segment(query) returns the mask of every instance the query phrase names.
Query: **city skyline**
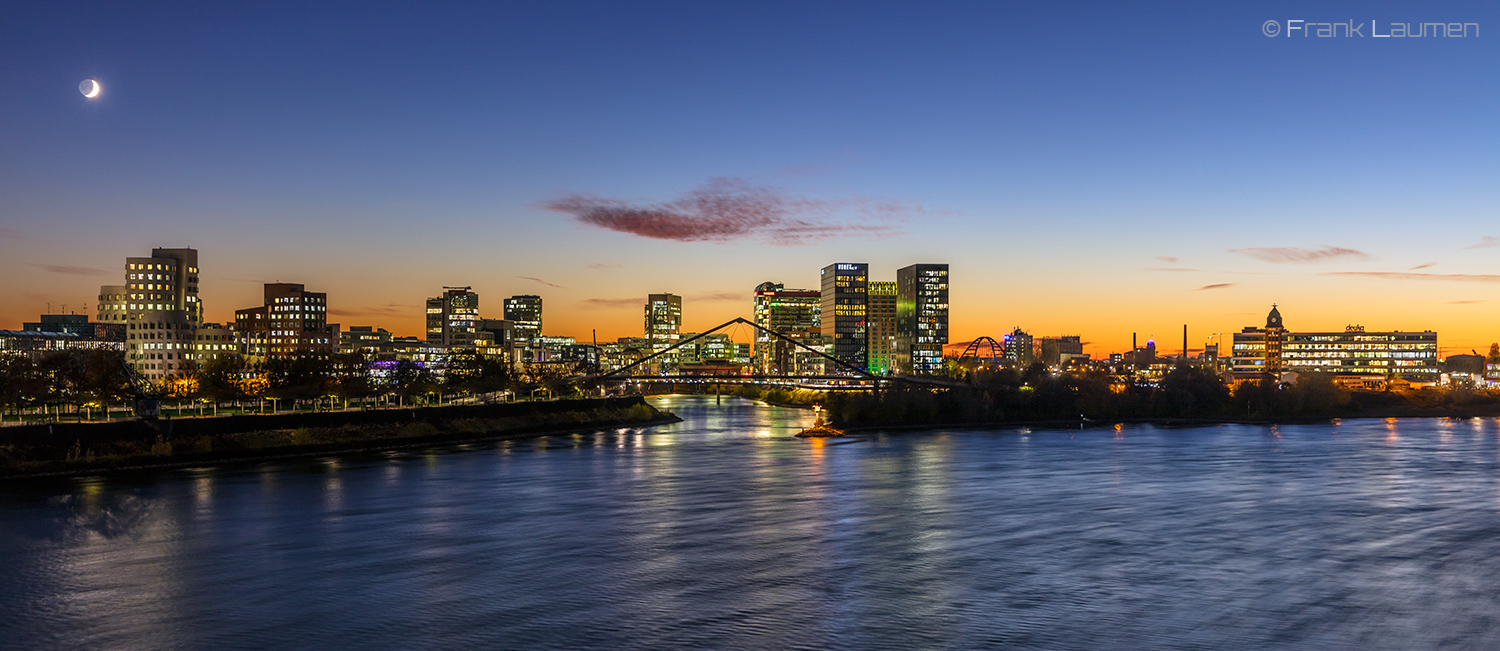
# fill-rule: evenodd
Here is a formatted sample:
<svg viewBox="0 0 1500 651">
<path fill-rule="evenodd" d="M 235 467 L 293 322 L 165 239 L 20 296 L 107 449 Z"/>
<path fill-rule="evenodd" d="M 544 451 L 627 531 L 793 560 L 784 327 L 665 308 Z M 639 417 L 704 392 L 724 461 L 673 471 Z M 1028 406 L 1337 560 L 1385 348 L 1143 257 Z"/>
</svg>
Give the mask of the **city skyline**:
<svg viewBox="0 0 1500 651">
<path fill-rule="evenodd" d="M 362 319 L 357 316 L 343 325 L 382 328 L 390 331 L 393 336 L 431 339 L 432 314 L 429 309 L 437 298 L 424 298 L 423 307 L 409 315 L 393 312 L 388 316 Z M 1174 355 L 1181 352 L 1180 333 L 1167 333 L 1162 337 L 1137 331 L 1126 336 L 1127 340 L 1131 339 L 1138 340 L 1133 344 L 1128 341 L 1118 349 L 1104 348 L 1096 341 L 1089 340 L 1089 335 L 1085 335 L 1081 345 L 1094 348 L 1090 351 L 1096 357 L 1130 350 L 1132 345 L 1140 345 L 1161 338 L 1160 351 L 1165 355 Z M 713 314 L 723 313 L 728 315 L 724 320 L 753 314 L 755 298 L 760 286 L 758 285 L 735 297 L 729 292 L 697 297 L 703 301 L 699 305 L 711 305 L 732 301 L 744 302 L 745 313 L 733 312 L 734 308 L 729 308 L 729 312 L 714 311 Z M 585 329 L 586 337 L 574 332 L 556 332 L 549 328 L 540 333 L 545 336 L 572 337 L 582 341 L 594 336 L 600 341 L 613 341 L 617 339 L 640 337 L 647 332 L 637 324 L 633 332 L 628 325 L 618 335 L 610 331 L 599 332 L 595 329 Z M 1195 332 L 1189 340 L 1188 353 L 1195 354 L 1202 352 L 1205 344 L 1223 345 L 1233 333 L 1239 331 L 1238 327 L 1232 329 L 1216 330 L 1204 333 Z M 640 297 L 615 299 L 608 302 L 634 311 L 638 322 L 640 305 L 645 304 L 649 306 L 654 298 L 660 295 L 671 296 L 682 301 L 684 306 L 693 306 L 693 297 L 681 297 L 669 292 L 653 292 Z M 231 326 L 237 322 L 243 309 L 228 309 L 229 318 L 217 321 L 213 316 L 218 313 L 212 300 L 200 301 L 196 304 L 203 312 L 202 322 L 224 326 Z M 701 331 L 718 324 L 711 318 L 690 318 L 691 310 L 684 308 L 681 317 L 685 325 L 681 326 L 681 332 L 694 332 Z M 70 314 L 89 315 L 102 314 L 98 305 L 84 309 L 88 302 L 83 300 L 77 308 L 66 303 L 55 304 L 58 310 L 37 312 L 37 314 Z M 975 337 L 951 338 L 944 348 L 950 356 L 975 339 L 990 335 L 982 334 Z M 505 312 L 504 307 L 491 307 L 488 314 L 482 309 L 477 311 L 474 318 L 501 319 Z M 1067 327 L 1058 332 L 1042 331 L 1024 325 L 1014 326 L 1033 336 L 1067 334 Z M 328 302 L 327 313 L 330 317 L 352 314 L 351 310 L 335 307 L 337 300 L 320 299 Z M 283 285 L 298 287 L 305 283 L 287 283 L 279 280 L 256 284 L 256 293 L 260 294 L 270 286 Z M 1462 349 L 1458 346 L 1444 345 L 1439 348 L 1440 355 L 1469 353 L 1470 349 Z M 1385 330 L 1400 332 L 1428 332 L 1437 331 L 1436 327 L 1420 328 L 1381 328 Z M 548 321 L 571 321 L 566 314 L 559 315 L 555 307 L 546 312 Z M 1347 321 L 1341 325 L 1329 325 L 1322 330 L 1340 330 L 1345 327 L 1364 326 L 1355 319 Z M 409 319 L 418 325 L 408 332 L 393 326 Z M 502 300 L 509 301 L 520 298 L 535 298 L 537 294 L 527 295 L 514 295 Z M 1253 312 L 1244 312 L 1248 319 L 1242 326 L 1257 320 Z M 754 339 L 745 333 L 738 333 L 739 339 L 744 339 L 743 343 L 749 343 Z M 452 293 L 453 287 L 445 286 L 434 291 L 438 293 Z M 96 297 L 101 290 L 120 286 L 104 285 L 95 288 Z M 874 273 L 870 273 L 870 283 L 889 281 L 877 280 Z M 996 339 L 1002 339 L 1008 332 L 1000 330 Z M 1470 347 L 1476 351 L 1490 344 Z M 468 292 L 474 288 L 466 285 L 462 290 Z M 481 295 L 487 292 L 471 291 L 475 295 Z M 126 274 L 126 264 L 122 266 L 122 275 Z M 1177 339 L 1172 338 L 1174 334 L 1178 335 Z"/>
<path fill-rule="evenodd" d="M 1172 351 L 1186 322 L 1192 347 L 1259 321 L 1268 305 L 1280 304 L 1304 330 L 1336 331 L 1353 322 L 1382 330 L 1438 330 L 1443 355 L 1484 349 L 1500 336 L 1500 230 L 1495 225 L 1499 93 L 1488 84 L 1500 62 L 1492 39 L 1322 39 L 1264 35 L 1266 20 L 1347 18 L 1343 4 L 1275 3 L 1254 8 L 970 5 L 869 9 L 823 6 L 512 7 L 434 12 L 375 5 L 362 14 L 307 7 L 207 8 L 187 19 L 168 9 L 17 7 L 0 24 L 0 54 L 17 63 L 0 71 L 0 275 L 0 323 L 20 324 L 47 310 L 92 313 L 99 286 L 123 278 L 122 257 L 157 247 L 193 247 L 202 252 L 205 321 L 232 322 L 234 309 L 260 304 L 264 282 L 302 282 L 330 295 L 329 321 L 422 336 L 424 301 L 445 286 L 472 286 L 482 296 L 544 295 L 548 335 L 612 338 L 639 334 L 641 299 L 654 292 L 682 295 L 685 333 L 750 314 L 752 289 L 765 281 L 816 288 L 818 268 L 842 259 L 869 262 L 871 281 L 895 281 L 895 269 L 927 261 L 952 266 L 950 342 L 1002 336 L 1018 326 L 1035 335 L 1081 334 L 1093 353 L 1128 350 L 1133 332 Z M 1355 11 L 1374 19 L 1498 24 L 1496 6 L 1373 4 Z M 79 79 L 97 79 L 103 91 L 90 100 L 79 94 Z"/>
</svg>

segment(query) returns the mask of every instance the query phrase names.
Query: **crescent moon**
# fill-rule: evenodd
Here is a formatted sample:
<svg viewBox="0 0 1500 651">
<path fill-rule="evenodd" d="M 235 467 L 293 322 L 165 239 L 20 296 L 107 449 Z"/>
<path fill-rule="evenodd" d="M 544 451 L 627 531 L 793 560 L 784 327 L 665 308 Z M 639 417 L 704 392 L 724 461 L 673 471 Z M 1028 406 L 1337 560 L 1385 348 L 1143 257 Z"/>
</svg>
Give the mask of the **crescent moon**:
<svg viewBox="0 0 1500 651">
<path fill-rule="evenodd" d="M 90 91 L 83 94 L 87 98 L 93 98 L 97 97 L 101 89 L 101 87 L 96 80 L 87 80 L 92 86 Z"/>
</svg>

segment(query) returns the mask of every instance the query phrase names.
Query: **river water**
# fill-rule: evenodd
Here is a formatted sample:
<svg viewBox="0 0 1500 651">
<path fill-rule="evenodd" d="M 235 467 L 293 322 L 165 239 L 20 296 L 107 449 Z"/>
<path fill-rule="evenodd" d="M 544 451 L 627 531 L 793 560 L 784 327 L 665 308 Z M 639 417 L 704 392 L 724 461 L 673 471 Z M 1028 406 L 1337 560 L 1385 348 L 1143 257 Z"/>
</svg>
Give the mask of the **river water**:
<svg viewBox="0 0 1500 651">
<path fill-rule="evenodd" d="M 21 649 L 470 649 L 953 649 L 1500 648 L 1500 422 L 1493 420 L 1349 420 L 1338 424 L 1164 428 L 1141 425 L 1083 430 L 995 429 L 879 433 L 826 441 L 790 438 L 811 415 L 742 400 L 683 396 L 652 399 L 686 419 L 673 426 L 361 456 L 155 472 L 144 476 L 0 484 L 0 647 Z"/>
</svg>

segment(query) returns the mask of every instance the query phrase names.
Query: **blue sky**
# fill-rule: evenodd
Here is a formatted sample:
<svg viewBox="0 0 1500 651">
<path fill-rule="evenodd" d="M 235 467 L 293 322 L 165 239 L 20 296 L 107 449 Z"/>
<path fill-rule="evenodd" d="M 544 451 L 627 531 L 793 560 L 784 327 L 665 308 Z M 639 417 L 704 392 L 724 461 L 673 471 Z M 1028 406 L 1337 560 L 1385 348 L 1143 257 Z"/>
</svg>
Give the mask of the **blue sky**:
<svg viewBox="0 0 1500 651">
<path fill-rule="evenodd" d="M 422 299 L 448 284 L 473 284 L 491 306 L 512 293 L 543 293 L 555 334 L 637 335 L 640 309 L 623 300 L 663 290 L 685 295 L 688 327 L 707 327 L 748 310 L 750 288 L 764 280 L 811 286 L 818 268 L 835 260 L 869 261 L 877 278 L 913 262 L 948 261 L 954 268 L 954 339 L 997 334 L 1018 325 L 1040 334 L 1081 333 L 1108 351 L 1141 334 L 1238 329 L 1279 301 L 1292 327 L 1437 328 L 1447 349 L 1497 339 L 1496 248 L 1468 248 L 1500 233 L 1496 218 L 1500 98 L 1500 5 L 1473 3 L 1158 3 L 1144 9 L 1112 3 L 499 3 L 435 8 L 411 3 L 90 5 L 50 2 L 0 6 L 0 272 L 15 280 L 0 292 L 0 319 L 13 328 L 51 304 L 90 301 L 97 285 L 117 281 L 123 258 L 156 246 L 193 245 L 203 253 L 204 301 L 212 319 L 257 303 L 259 281 L 292 280 L 329 293 L 338 319 L 416 334 Z M 735 178 L 800 202 L 887 202 L 902 207 L 893 236 L 838 235 L 788 247 L 752 237 L 690 242 L 655 239 L 590 226 L 542 204 L 573 192 L 637 206 L 667 203 L 715 178 Z M 1267 38 L 1262 23 L 1289 21 L 1478 22 L 1479 39 Z M 1246 249 L 1355 250 L 1304 262 L 1270 262 Z M 75 87 L 87 77 L 104 84 L 102 97 L 85 101 Z M 860 223 L 869 217 L 843 209 L 829 223 Z M 1330 275 L 1344 272 L 1426 274 L 1406 277 Z"/>
</svg>

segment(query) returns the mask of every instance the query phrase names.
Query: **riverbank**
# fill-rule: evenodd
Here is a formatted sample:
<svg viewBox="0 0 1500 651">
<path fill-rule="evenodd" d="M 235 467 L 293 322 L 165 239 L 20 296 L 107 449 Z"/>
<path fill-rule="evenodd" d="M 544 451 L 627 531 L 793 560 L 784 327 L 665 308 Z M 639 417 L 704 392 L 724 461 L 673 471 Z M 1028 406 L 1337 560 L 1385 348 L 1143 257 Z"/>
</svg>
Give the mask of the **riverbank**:
<svg viewBox="0 0 1500 651">
<path fill-rule="evenodd" d="M 1500 418 L 1500 391 L 1438 390 L 1371 392 L 1349 391 L 1322 377 L 1306 377 L 1295 385 L 1240 385 L 1232 392 L 1216 378 L 1195 369 L 1180 369 L 1167 376 L 1159 386 L 1120 387 L 1091 376 L 1037 377 L 1017 386 L 1018 377 L 981 378 L 982 383 L 941 392 L 894 388 L 872 393 L 830 395 L 826 404 L 831 422 L 842 429 L 901 426 L 1015 425 L 1035 423 L 1065 423 L 1075 427 L 1081 422 L 1184 424 L 1244 423 L 1265 424 L 1372 418 Z"/>
<path fill-rule="evenodd" d="M 804 389 L 782 389 L 740 385 L 731 394 L 750 399 L 757 400 L 776 406 L 804 409 L 811 409 L 822 405 L 827 398 L 827 392 Z"/>
<path fill-rule="evenodd" d="M 1162 427 L 1188 427 L 1231 424 L 1268 426 L 1275 425 L 1324 423 L 1351 420 L 1367 420 L 1443 418 L 1461 420 L 1477 418 L 1500 418 L 1500 405 L 1475 405 L 1468 409 L 1461 409 L 1450 406 L 1429 408 L 1408 407 L 1372 413 L 1331 416 L 1307 416 L 1276 418 L 1243 418 L 1221 417 L 1213 418 L 1153 417 L 1099 419 L 1049 419 L 978 421 L 931 423 L 870 423 L 840 426 L 847 432 L 894 430 L 953 429 L 988 427 L 1021 428 L 1050 428 L 1061 429 L 1111 427 L 1118 425 L 1130 425 L 1147 424 Z"/>
<path fill-rule="evenodd" d="M 0 480 L 182 466 L 193 466 L 471 442 L 531 438 L 626 426 L 650 426 L 680 422 L 675 415 L 657 410 L 638 397 L 625 398 L 357 412 L 350 414 L 310 414 L 299 417 L 271 416 L 97 424 L 9 428 L 0 439 Z"/>
</svg>

